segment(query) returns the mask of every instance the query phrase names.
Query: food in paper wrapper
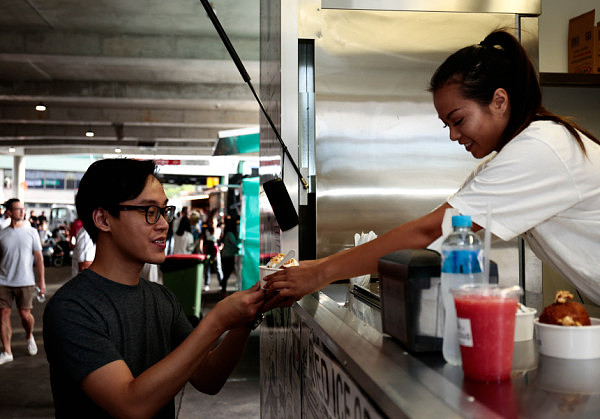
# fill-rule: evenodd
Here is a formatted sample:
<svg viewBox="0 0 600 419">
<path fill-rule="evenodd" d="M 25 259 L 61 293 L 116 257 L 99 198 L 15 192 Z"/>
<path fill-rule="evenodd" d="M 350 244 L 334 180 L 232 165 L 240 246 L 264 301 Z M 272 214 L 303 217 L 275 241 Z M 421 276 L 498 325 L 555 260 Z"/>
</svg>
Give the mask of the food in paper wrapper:
<svg viewBox="0 0 600 419">
<path fill-rule="evenodd" d="M 589 316 L 582 304 L 572 301 L 573 295 L 567 291 L 561 290 L 556 293 L 554 303 L 544 308 L 544 309 L 538 320 L 542 323 L 566 326 L 588 326 L 591 324 Z"/>
<path fill-rule="evenodd" d="M 299 266 L 298 261 L 293 258 L 287 261 L 284 265 L 279 268 L 274 267 L 285 257 L 285 253 L 279 253 L 271 258 L 267 264 L 263 266 L 259 266 L 260 276 L 260 287 L 263 288 L 266 283 L 264 279 L 265 277 L 278 271 L 284 268 L 295 266 Z"/>
<path fill-rule="evenodd" d="M 283 253 L 278 253 L 276 256 L 272 257 L 266 265 L 266 267 L 270 268 L 274 268 L 285 256 L 285 254 Z M 289 267 L 292 266 L 299 266 L 298 262 L 295 258 L 291 258 L 291 259 L 284 263 L 283 268 Z"/>
</svg>

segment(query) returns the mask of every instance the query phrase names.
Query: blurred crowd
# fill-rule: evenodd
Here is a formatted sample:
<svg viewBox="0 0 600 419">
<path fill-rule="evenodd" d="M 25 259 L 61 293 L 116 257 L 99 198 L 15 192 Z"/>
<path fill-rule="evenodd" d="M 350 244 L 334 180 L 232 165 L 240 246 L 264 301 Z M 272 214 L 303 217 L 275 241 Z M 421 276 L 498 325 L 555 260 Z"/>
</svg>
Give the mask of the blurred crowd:
<svg viewBox="0 0 600 419">
<path fill-rule="evenodd" d="M 187 207 L 183 207 L 169 226 L 166 250 L 167 255 L 195 254 L 204 254 L 204 284 L 205 290 L 209 289 L 211 273 L 215 273 L 221 290 L 225 294 L 229 278 L 235 270 L 235 257 L 239 252 L 240 247 L 239 232 L 239 216 L 235 215 L 224 216 L 217 210 L 206 211 L 197 207 L 189 211 Z M 73 266 L 73 275 L 89 266 L 93 260 L 95 248 L 79 219 L 50 227 L 49 221 L 44 210 L 39 213 L 31 209 L 27 211 L 26 221 L 39 232 L 45 266 Z M 0 230 L 11 224 L 8 213 L 0 213 Z M 151 280 L 158 274 L 152 269 L 149 275 Z"/>
<path fill-rule="evenodd" d="M 226 292 L 228 279 L 235 269 L 235 257 L 239 252 L 240 245 L 239 236 L 239 217 L 234 215 L 222 216 L 217 209 L 207 212 L 200 209 L 193 209 L 189 212 L 187 207 L 183 207 L 171 224 L 167 236 L 167 255 L 190 254 L 204 254 L 204 287 L 207 292 L 210 288 L 210 274 L 215 272 L 222 293 Z"/>
<path fill-rule="evenodd" d="M 71 223 L 66 223 L 55 226 L 51 229 L 48 219 L 43 209 L 38 216 L 35 210 L 29 210 L 26 220 L 30 225 L 38 231 L 42 245 L 42 250 L 45 265 L 58 267 L 71 265 L 73 252 L 79 231 L 82 227 L 82 222 L 78 219 Z"/>
<path fill-rule="evenodd" d="M 74 245 L 77 231 L 72 229 L 77 229 L 77 225 L 73 222 L 73 226 L 69 225 L 61 225 L 55 228 L 51 231 L 49 225 L 49 221 L 43 209 L 38 216 L 34 210 L 29 210 L 29 214 L 25 217 L 25 222 L 30 224 L 31 227 L 37 230 L 43 247 L 44 261 L 46 266 L 61 266 L 70 263 L 70 259 L 71 251 Z M 11 222 L 9 214 L 3 206 L 0 210 L 0 230 L 9 226 Z"/>
</svg>

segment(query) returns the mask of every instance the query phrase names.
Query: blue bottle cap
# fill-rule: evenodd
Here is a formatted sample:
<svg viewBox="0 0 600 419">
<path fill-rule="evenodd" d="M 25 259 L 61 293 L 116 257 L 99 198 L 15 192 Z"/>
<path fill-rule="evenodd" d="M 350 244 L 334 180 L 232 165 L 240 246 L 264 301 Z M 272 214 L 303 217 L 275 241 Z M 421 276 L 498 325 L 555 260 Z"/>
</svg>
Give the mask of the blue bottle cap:
<svg viewBox="0 0 600 419">
<path fill-rule="evenodd" d="M 455 227 L 471 227 L 472 223 L 471 216 L 467 215 L 454 215 L 456 216 L 452 216 L 452 226 Z"/>
</svg>

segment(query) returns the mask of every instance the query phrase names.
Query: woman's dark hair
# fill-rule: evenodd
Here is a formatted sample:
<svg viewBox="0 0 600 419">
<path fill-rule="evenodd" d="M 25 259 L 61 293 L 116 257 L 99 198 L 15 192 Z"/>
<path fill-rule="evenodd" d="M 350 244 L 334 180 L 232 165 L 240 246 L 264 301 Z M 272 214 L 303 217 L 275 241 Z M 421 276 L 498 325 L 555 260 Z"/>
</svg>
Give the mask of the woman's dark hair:
<svg viewBox="0 0 600 419">
<path fill-rule="evenodd" d="M 183 235 L 186 231 L 191 233 L 191 225 L 189 217 L 187 215 L 182 213 L 176 233 L 176 235 L 180 236 L 184 236 Z"/>
<path fill-rule="evenodd" d="M 479 44 L 463 48 L 448 57 L 432 76 L 430 83 L 429 91 L 434 92 L 447 85 L 456 83 L 460 85 L 463 96 L 486 106 L 492 101 L 494 93 L 499 87 L 505 89 L 510 99 L 511 113 L 509 121 L 500 141 L 498 151 L 532 122 L 536 120 L 550 120 L 563 125 L 575 138 L 585 154 L 585 148 L 578 130 L 597 143 L 600 141 L 590 133 L 566 118 L 548 111 L 542 104 L 541 90 L 535 69 L 525 50 L 514 36 L 503 30 L 496 30 L 491 33 Z"/>
<path fill-rule="evenodd" d="M 238 237 L 237 220 L 236 218 L 229 216 L 225 219 L 224 231 L 223 231 L 225 236 L 228 232 L 232 232 L 236 238 Z"/>
<path fill-rule="evenodd" d="M 118 217 L 120 212 L 118 206 L 122 202 L 135 198 L 143 191 L 149 175 L 154 175 L 156 171 L 156 164 L 150 160 L 116 159 L 105 159 L 94 162 L 88 169 L 81 179 L 75 201 L 77 213 L 93 242 L 97 240 L 98 232 L 92 217 L 93 211 L 98 208 L 102 208 L 108 211 L 113 217 Z"/>
</svg>

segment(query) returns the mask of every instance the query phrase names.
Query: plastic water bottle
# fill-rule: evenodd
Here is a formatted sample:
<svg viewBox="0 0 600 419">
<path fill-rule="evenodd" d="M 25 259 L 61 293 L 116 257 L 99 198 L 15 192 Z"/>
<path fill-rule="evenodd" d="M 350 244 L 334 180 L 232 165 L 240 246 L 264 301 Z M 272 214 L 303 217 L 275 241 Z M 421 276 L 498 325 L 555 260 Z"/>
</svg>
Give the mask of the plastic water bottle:
<svg viewBox="0 0 600 419">
<path fill-rule="evenodd" d="M 471 230 L 472 222 L 470 216 L 460 215 L 452 217 L 453 232 L 445 239 L 442 245 L 441 290 L 445 314 L 442 352 L 446 362 L 453 365 L 461 365 L 461 357 L 458 336 L 456 310 L 450 289 L 457 288 L 464 284 L 471 283 L 479 283 L 483 281 L 482 267 L 481 241 Z"/>
<path fill-rule="evenodd" d="M 40 303 L 44 303 L 46 299 L 46 297 L 44 293 L 41 293 L 41 289 L 37 286 L 35 287 L 36 293 L 36 297 L 38 302 Z"/>
</svg>

